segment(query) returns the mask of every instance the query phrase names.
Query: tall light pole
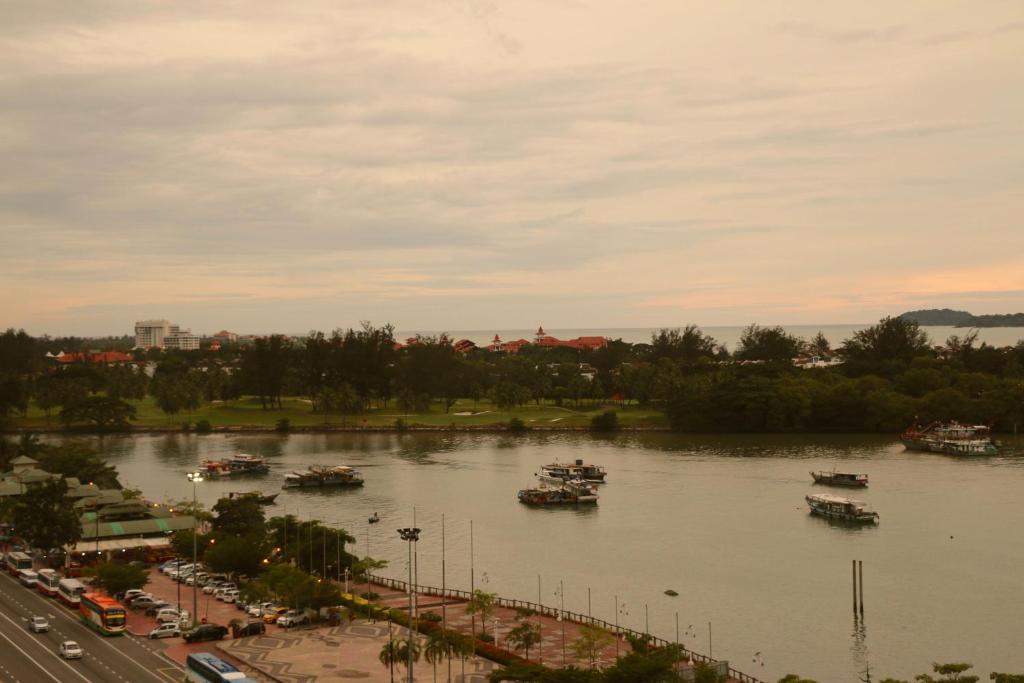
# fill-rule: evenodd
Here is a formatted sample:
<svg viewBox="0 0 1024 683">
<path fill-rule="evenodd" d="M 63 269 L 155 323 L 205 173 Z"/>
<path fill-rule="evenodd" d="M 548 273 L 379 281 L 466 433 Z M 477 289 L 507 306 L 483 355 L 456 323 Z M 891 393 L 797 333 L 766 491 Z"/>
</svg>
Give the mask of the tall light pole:
<svg viewBox="0 0 1024 683">
<path fill-rule="evenodd" d="M 409 683 L 414 683 L 413 672 L 413 637 L 412 620 L 414 605 L 413 566 L 413 543 L 418 542 L 421 530 L 418 528 L 402 528 L 397 530 L 402 540 L 408 541 L 409 577 L 408 585 L 409 591 L 409 617 L 408 640 L 407 651 L 408 649 L 408 660 L 407 667 Z"/>
<path fill-rule="evenodd" d="M 201 472 L 194 472 L 187 475 L 188 480 L 193 484 L 193 578 L 198 574 L 196 566 L 197 562 L 197 546 L 198 520 L 197 515 L 198 511 L 196 485 L 204 480 Z M 193 579 L 193 601 L 192 622 L 195 624 L 198 612 L 198 582 Z"/>
</svg>

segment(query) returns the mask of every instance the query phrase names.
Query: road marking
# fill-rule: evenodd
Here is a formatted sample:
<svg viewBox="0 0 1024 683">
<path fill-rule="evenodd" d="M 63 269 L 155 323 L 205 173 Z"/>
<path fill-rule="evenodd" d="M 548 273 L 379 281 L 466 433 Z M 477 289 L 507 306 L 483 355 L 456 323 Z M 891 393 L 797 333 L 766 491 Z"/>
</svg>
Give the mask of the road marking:
<svg viewBox="0 0 1024 683">
<path fill-rule="evenodd" d="M 56 677 L 37 660 L 30 655 L 5 634 L 0 631 L 0 636 L 6 640 L 16 649 L 20 652 L 30 661 L 50 678 L 58 683 L 62 681 Z M 58 661 L 83 680 L 89 683 L 89 681 L 77 671 L 56 655 L 48 650 L 45 651 L 52 656 L 57 657 Z M 12 620 L 0 612 L 0 616 L 9 621 L 17 627 L 17 623 Z M 41 643 L 38 643 L 42 647 Z"/>
<path fill-rule="evenodd" d="M 165 669 L 157 669 L 156 671 L 167 679 L 173 683 L 178 683 L 179 679 L 180 671 L 179 669 L 163 668 Z"/>
</svg>

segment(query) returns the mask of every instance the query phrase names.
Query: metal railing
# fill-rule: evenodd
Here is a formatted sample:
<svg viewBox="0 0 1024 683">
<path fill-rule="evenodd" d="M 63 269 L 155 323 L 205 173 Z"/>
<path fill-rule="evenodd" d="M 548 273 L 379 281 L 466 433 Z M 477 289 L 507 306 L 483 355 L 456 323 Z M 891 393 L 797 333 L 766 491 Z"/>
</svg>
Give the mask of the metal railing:
<svg viewBox="0 0 1024 683">
<path fill-rule="evenodd" d="M 659 647 L 676 646 L 676 643 L 586 615 L 527 601 L 503 598 L 498 595 L 495 599 L 495 605 L 512 609 L 528 609 L 544 616 L 597 627 L 620 636 L 645 639 L 653 645 Z M 472 600 L 472 594 L 467 591 L 452 589 L 444 589 L 416 584 L 416 592 L 421 595 L 426 595 L 444 598 L 452 598 L 467 601 Z M 404 593 L 410 591 L 406 581 L 371 574 L 368 579 L 375 584 L 385 586 Z M 691 650 L 679 644 L 681 651 L 691 662 L 708 663 L 717 661 L 710 657 Z M 729 676 L 742 683 L 765 683 L 759 679 L 734 669 L 730 665 Z"/>
</svg>

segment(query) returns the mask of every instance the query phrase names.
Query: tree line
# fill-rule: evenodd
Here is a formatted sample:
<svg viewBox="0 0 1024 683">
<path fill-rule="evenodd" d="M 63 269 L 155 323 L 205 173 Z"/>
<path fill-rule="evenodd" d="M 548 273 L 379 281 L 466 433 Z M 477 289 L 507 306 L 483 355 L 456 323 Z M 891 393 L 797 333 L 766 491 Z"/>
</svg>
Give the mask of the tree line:
<svg viewBox="0 0 1024 683">
<path fill-rule="evenodd" d="M 45 344 L 13 329 L 0 336 L 0 417 L 26 413 L 31 403 L 71 424 L 116 427 L 134 419 L 134 402 L 149 395 L 171 421 L 213 401 L 227 402 L 252 395 L 266 411 L 282 409 L 284 397 L 304 397 L 315 414 L 347 416 L 393 405 L 404 412 L 449 411 L 457 400 L 490 401 L 502 411 L 541 402 L 569 407 L 642 406 L 662 410 L 675 430 L 692 432 L 787 432 L 810 431 L 893 432 L 913 422 L 952 419 L 993 425 L 997 430 L 1012 431 L 1024 422 L 1024 342 L 1003 349 L 977 343 L 977 333 L 953 336 L 937 347 L 915 321 L 887 317 L 833 348 L 821 333 L 806 341 L 778 327 L 747 326 L 733 352 L 694 325 L 655 332 L 649 343 L 630 344 L 616 339 L 599 349 L 543 348 L 530 345 L 512 355 L 477 348 L 465 353 L 457 351 L 448 336 L 418 337 L 402 347 L 395 343 L 392 325 L 310 333 L 297 343 L 280 336 L 261 337 L 248 346 L 228 346 L 219 351 L 167 351 L 145 371 L 133 366 L 46 365 L 40 351 Z M 805 369 L 793 364 L 795 356 L 836 359 L 841 363 Z"/>
</svg>

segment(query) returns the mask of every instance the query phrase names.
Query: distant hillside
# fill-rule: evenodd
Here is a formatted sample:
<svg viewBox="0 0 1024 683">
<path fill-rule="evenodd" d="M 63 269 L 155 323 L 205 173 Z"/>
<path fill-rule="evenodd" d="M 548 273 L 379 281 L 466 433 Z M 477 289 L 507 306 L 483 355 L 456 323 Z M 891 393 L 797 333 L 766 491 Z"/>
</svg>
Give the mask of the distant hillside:
<svg viewBox="0 0 1024 683">
<path fill-rule="evenodd" d="M 970 323 L 975 317 L 970 313 L 965 311 L 958 311 L 946 308 L 947 309 L 928 309 L 906 312 L 900 315 L 899 318 L 916 322 L 920 325 L 925 326 L 957 326 Z"/>
<path fill-rule="evenodd" d="M 987 327 L 1024 327 L 1024 313 L 1008 314 L 990 314 L 977 316 L 965 311 L 959 311 L 948 309 L 927 309 L 907 312 L 900 315 L 901 319 L 914 321 L 923 326 Z"/>
</svg>

